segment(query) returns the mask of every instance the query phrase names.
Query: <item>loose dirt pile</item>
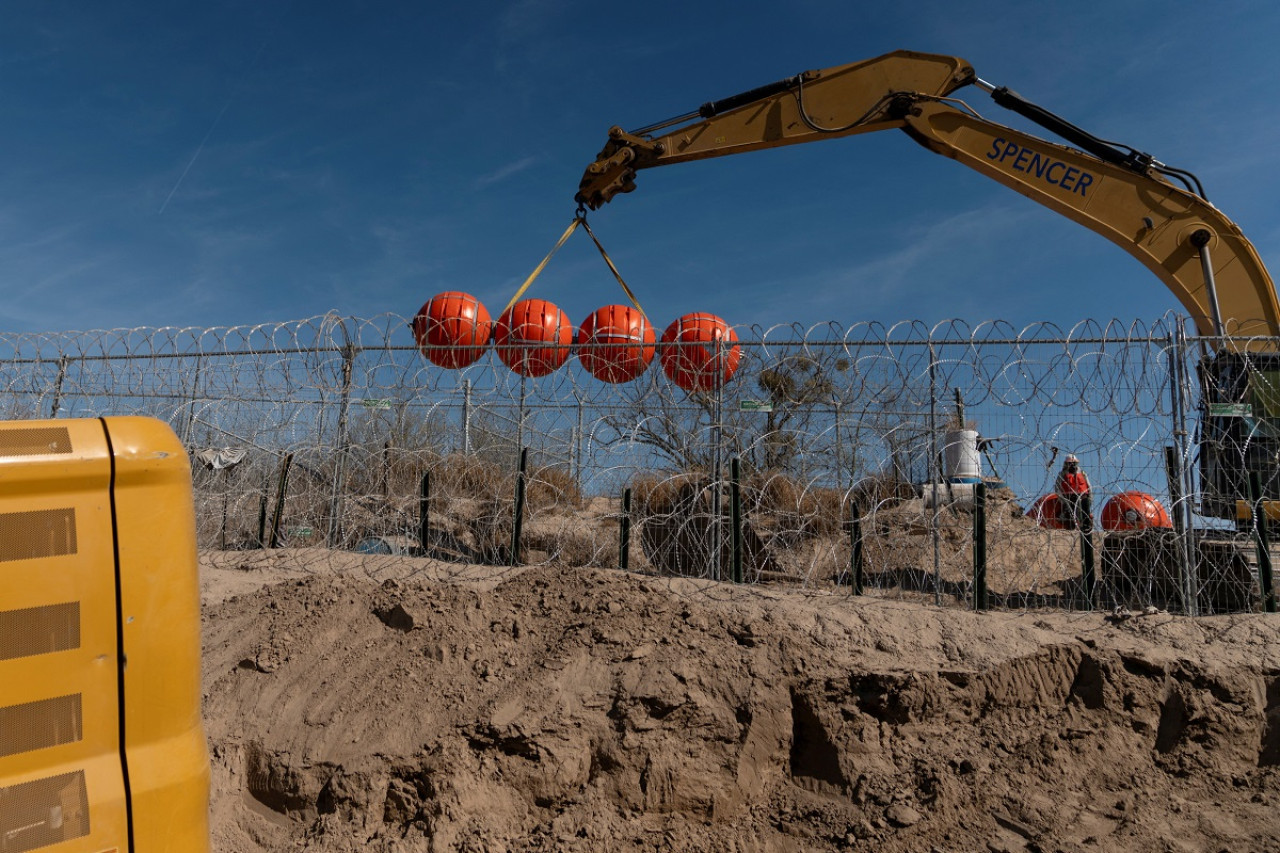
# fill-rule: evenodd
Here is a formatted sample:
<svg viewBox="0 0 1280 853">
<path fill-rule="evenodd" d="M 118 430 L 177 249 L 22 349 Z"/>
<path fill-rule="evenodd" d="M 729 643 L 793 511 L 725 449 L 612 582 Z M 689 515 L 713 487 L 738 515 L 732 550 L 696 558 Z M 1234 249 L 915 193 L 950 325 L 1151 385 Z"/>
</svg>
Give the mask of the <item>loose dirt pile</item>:
<svg viewBox="0 0 1280 853">
<path fill-rule="evenodd" d="M 1057 612 L 975 613 L 871 597 L 552 566 L 508 571 L 400 557 L 354 557 L 321 551 L 217 552 L 203 557 L 206 717 L 214 763 L 214 833 L 219 851 L 836 851 L 1280 851 L 1280 618 L 1258 614 L 1192 619 L 1158 613 L 1128 617 Z"/>
</svg>

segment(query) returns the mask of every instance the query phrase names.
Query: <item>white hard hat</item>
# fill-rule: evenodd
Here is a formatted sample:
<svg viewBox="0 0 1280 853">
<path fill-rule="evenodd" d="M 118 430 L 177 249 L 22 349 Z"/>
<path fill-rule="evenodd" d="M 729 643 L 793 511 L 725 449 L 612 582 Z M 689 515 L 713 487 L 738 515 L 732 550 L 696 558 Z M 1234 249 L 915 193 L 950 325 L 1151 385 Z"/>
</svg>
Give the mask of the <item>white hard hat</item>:
<svg viewBox="0 0 1280 853">
<path fill-rule="evenodd" d="M 1079 461 L 1076 455 L 1072 454 L 1068 454 L 1064 459 L 1064 463 L 1078 463 Z"/>
</svg>

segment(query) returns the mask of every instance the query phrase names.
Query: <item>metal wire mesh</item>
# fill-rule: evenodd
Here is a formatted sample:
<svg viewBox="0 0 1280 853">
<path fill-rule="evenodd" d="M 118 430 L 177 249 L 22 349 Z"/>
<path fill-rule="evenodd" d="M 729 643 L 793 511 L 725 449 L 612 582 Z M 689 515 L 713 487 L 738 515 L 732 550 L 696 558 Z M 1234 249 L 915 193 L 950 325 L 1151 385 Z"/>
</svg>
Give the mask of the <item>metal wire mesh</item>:
<svg viewBox="0 0 1280 853">
<path fill-rule="evenodd" d="M 1001 323 L 738 328 L 741 361 L 733 377 L 707 391 L 684 391 L 655 363 L 640 379 L 618 385 L 596 380 L 574 359 L 549 376 L 527 379 L 507 368 L 492 352 L 464 369 L 439 369 L 418 353 L 404 317 L 347 318 L 330 315 L 297 322 L 216 329 L 152 329 L 0 336 L 0 413 L 9 419 L 144 414 L 168 421 L 192 454 L 201 548 L 313 547 L 419 555 L 495 566 L 553 561 L 725 579 L 844 589 L 856 579 L 864 592 L 969 606 L 975 603 L 974 485 L 986 485 L 986 585 L 994 607 L 1158 605 L 1197 613 L 1251 607 L 1256 596 L 1248 546 L 1231 526 L 1196 516 L 1193 380 L 1202 342 L 1183 338 L 1181 320 L 1017 328 Z M 1077 455 L 1092 481 L 1096 519 L 1111 495 L 1139 492 L 1185 524 L 1145 532 L 1059 529 L 1035 502 L 1053 491 L 1058 467 L 1067 453 Z M 1217 537 L 1232 556 L 1206 558 L 1202 540 Z M 630 499 L 630 548 L 622 549 L 623 493 Z"/>
</svg>

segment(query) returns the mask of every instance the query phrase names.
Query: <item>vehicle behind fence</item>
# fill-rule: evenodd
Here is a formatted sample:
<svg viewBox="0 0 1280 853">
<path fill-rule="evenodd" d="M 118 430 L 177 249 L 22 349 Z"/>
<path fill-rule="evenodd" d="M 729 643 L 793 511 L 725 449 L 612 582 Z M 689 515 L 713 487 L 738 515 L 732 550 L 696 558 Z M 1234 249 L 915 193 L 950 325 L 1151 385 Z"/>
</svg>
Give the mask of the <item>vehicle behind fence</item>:
<svg viewBox="0 0 1280 853">
<path fill-rule="evenodd" d="M 595 379 L 574 360 L 545 378 L 522 377 L 489 353 L 463 370 L 438 368 L 415 350 L 403 317 L 345 318 L 332 315 L 293 323 L 212 329 L 158 329 L 0 336 L 0 414 L 9 419 L 145 414 L 168 421 L 192 455 L 201 548 L 322 548 L 419 555 L 499 567 L 548 562 L 905 597 L 958 606 L 1156 607 L 1201 614 L 1258 608 L 1260 550 L 1249 526 L 1203 517 L 1196 473 L 1197 365 L 1204 348 L 1172 316 L 1148 326 L 1086 323 L 1066 331 L 1046 324 L 1017 330 L 1004 323 L 739 329 L 741 361 L 733 376 L 706 391 L 684 391 L 665 376 L 659 358 L 638 380 L 613 384 Z M 1055 480 L 1067 455 L 1077 456 L 1093 487 L 1088 518 L 1069 517 L 1055 508 Z"/>
</svg>

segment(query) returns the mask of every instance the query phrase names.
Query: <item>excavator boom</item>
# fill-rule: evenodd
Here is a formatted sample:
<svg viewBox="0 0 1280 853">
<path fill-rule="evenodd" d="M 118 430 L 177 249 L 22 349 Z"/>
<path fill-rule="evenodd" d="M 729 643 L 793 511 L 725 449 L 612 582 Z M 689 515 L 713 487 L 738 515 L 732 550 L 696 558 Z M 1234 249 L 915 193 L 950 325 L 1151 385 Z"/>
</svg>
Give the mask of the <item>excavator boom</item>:
<svg viewBox="0 0 1280 853">
<path fill-rule="evenodd" d="M 1167 285 L 1205 337 L 1236 339 L 1221 349 L 1271 351 L 1274 342 L 1242 339 L 1280 336 L 1280 308 L 1270 274 L 1238 227 L 1204 198 L 1164 177 L 1184 175 L 1143 154 L 1100 141 L 1012 94 L 979 80 L 970 64 L 956 57 L 900 51 L 870 60 L 803 74 L 702 107 L 696 112 L 630 134 L 614 126 L 600 155 L 585 171 L 576 197 L 579 203 L 596 210 L 620 193 L 634 190 L 637 170 L 884 129 L 900 129 L 926 148 L 972 168 L 1109 239 L 1134 256 Z M 989 90 L 995 100 L 1054 130 L 1085 150 L 1054 143 L 979 116 L 951 93 L 972 83 Z"/>
</svg>

